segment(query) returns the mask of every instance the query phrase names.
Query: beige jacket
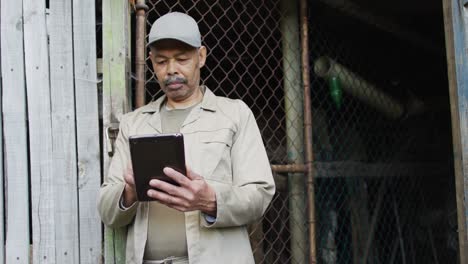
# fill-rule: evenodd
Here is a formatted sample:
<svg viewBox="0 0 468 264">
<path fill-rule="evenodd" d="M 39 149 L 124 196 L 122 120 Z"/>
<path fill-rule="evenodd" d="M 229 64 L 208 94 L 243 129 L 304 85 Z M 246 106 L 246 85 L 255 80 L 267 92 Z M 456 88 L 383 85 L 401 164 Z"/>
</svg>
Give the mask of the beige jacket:
<svg viewBox="0 0 468 264">
<path fill-rule="evenodd" d="M 184 135 L 186 162 L 194 171 L 203 176 L 216 191 L 217 205 L 217 215 L 216 222 L 209 225 L 200 211 L 185 212 L 187 243 L 190 263 L 208 264 L 213 263 L 254 263 L 246 225 L 261 217 L 269 204 L 275 191 L 275 187 L 269 163 L 257 124 L 251 110 L 241 101 L 216 96 L 207 88 L 200 106 L 194 109 L 189 115 L 182 126 L 181 131 Z M 147 202 L 138 202 L 127 210 L 120 209 L 119 204 L 124 187 L 123 175 L 127 165 L 130 161 L 128 137 L 132 135 L 161 133 L 161 122 L 159 112 L 161 104 L 165 100 L 164 96 L 156 101 L 123 116 L 120 125 L 120 130 L 116 143 L 116 152 L 112 159 L 107 177 L 101 188 L 98 204 L 98 209 L 102 220 L 107 226 L 114 227 L 128 226 L 126 253 L 127 263 L 142 264 L 147 235 L 148 215 L 149 207 Z"/>
</svg>

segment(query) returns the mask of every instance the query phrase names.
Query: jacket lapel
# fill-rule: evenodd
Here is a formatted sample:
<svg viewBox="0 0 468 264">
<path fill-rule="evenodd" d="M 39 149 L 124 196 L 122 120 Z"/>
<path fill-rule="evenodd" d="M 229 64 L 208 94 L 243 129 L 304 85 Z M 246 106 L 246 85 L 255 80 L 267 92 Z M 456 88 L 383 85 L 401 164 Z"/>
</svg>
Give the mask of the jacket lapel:
<svg viewBox="0 0 468 264">
<path fill-rule="evenodd" d="M 199 119 L 203 111 L 215 112 L 215 103 L 216 97 L 210 89 L 205 86 L 203 86 L 204 94 L 202 101 L 200 104 L 200 106 L 195 109 L 188 116 L 183 123 L 182 128 L 187 125 L 196 121 Z"/>
<path fill-rule="evenodd" d="M 149 105 L 148 105 L 147 109 L 144 110 L 143 113 L 152 113 L 152 114 L 148 121 L 148 125 L 154 129 L 156 133 L 162 133 L 161 118 L 159 112 L 160 114 L 160 108 L 162 104 L 166 99 L 166 98 L 165 94 L 163 96 L 159 98 L 154 102 Z"/>
</svg>

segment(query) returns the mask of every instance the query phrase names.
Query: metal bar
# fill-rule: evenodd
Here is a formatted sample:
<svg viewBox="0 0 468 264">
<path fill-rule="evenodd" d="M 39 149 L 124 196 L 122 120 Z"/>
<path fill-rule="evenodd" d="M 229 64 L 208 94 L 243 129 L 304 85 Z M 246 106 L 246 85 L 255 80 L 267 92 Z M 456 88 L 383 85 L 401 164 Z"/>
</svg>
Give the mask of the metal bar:
<svg viewBox="0 0 468 264">
<path fill-rule="evenodd" d="M 434 238 L 433 234 L 432 229 L 429 225 L 427 228 L 430 243 L 433 256 L 435 264 L 439 264 L 437 250 L 435 245 Z"/>
<path fill-rule="evenodd" d="M 306 168 L 304 164 L 290 164 L 286 165 L 271 165 L 271 168 L 273 172 L 280 173 L 296 173 L 305 172 L 306 170 Z"/>
<path fill-rule="evenodd" d="M 135 5 L 136 13 L 136 30 L 135 35 L 136 39 L 135 64 L 136 86 L 135 103 L 135 107 L 138 108 L 145 104 L 145 79 L 146 65 L 145 61 L 146 55 L 146 47 L 145 43 L 146 33 L 146 11 L 148 10 L 148 6 L 146 5 L 145 0 L 137 0 L 137 4 Z"/>
<path fill-rule="evenodd" d="M 434 259 L 433 260 L 435 264 L 439 264 L 437 250 L 436 246 L 434 242 L 433 232 L 432 231 L 431 224 L 427 224 L 426 227 L 428 233 L 430 245 L 431 246 L 432 254 Z M 428 209 L 427 203 L 426 203 L 424 195 L 422 190 L 420 188 L 419 191 L 419 195 L 422 202 L 423 209 L 427 211 Z"/>
<path fill-rule="evenodd" d="M 313 168 L 318 177 L 322 178 L 345 177 L 381 178 L 390 177 L 423 177 L 425 178 L 439 175 L 445 172 L 450 168 L 450 164 L 446 162 L 436 162 L 432 163 L 428 162 L 375 162 L 371 163 L 350 161 L 340 162 L 342 161 L 328 162 L 315 161 Z"/>
<path fill-rule="evenodd" d="M 311 111 L 312 107 L 311 102 L 311 91 L 309 75 L 310 74 L 309 55 L 308 42 L 309 44 L 308 31 L 307 0 L 301 0 L 300 5 L 301 40 L 301 49 L 302 77 L 304 88 L 304 126 L 305 154 L 305 162 L 307 178 L 307 187 L 308 213 L 309 235 L 309 264 L 317 263 L 316 229 L 315 200 L 314 175 L 313 164 L 312 130 L 312 115 Z"/>
<path fill-rule="evenodd" d="M 338 178 L 349 177 L 372 178 L 401 177 L 421 177 L 428 178 L 442 174 L 450 168 L 451 164 L 447 162 L 376 162 L 370 163 L 354 161 L 332 161 L 328 162 L 318 161 L 314 161 L 313 164 L 314 177 L 319 178 Z M 283 164 L 281 165 L 276 164 L 271 165 L 272 171 L 278 173 L 298 173 L 306 171 L 306 166 L 303 164 Z"/>
<path fill-rule="evenodd" d="M 406 264 L 406 257 L 404 243 L 402 231 L 402 226 L 400 222 L 400 218 L 395 198 L 393 195 L 393 208 L 396 222 L 398 234 L 398 239 L 400 247 L 401 253 L 401 258 L 402 256 L 401 262 L 402 264 Z"/>
<path fill-rule="evenodd" d="M 394 240 L 391 252 L 390 259 L 389 263 L 392 264 L 396 263 L 395 262 L 395 260 L 398 248 L 398 240 L 400 239 L 396 238 L 395 237 L 395 242 Z"/>
<path fill-rule="evenodd" d="M 384 196 L 386 192 L 386 183 L 385 179 L 384 179 L 379 188 L 378 192 L 378 196 L 374 211 L 371 222 L 369 232 L 366 243 L 363 256 L 363 262 L 361 263 L 368 263 L 368 260 L 370 256 L 372 250 L 371 247 L 373 246 L 373 242 L 375 235 L 377 222 L 380 211 L 382 207 L 383 201 Z"/>
</svg>

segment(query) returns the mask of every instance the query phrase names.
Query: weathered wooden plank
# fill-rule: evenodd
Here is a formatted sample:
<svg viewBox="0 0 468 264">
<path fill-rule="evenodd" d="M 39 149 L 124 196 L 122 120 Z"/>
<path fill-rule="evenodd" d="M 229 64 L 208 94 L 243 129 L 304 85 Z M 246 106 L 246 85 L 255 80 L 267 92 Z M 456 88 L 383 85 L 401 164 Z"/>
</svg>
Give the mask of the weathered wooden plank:
<svg viewBox="0 0 468 264">
<path fill-rule="evenodd" d="M 0 263 L 2 264 L 4 263 L 5 249 L 4 236 L 5 232 L 4 227 L 4 208 L 5 207 L 1 206 L 0 211 Z M 3 166 L 3 150 L 4 152 L 3 143 L 3 112 L 4 111 L 0 110 L 0 144 L 1 148 L 0 155 L 0 183 L 4 183 Z M 0 205 L 4 205 L 4 188 L 0 188 Z M 2 103 L 2 83 L 0 82 L 0 103 Z M 2 75 L 1 70 L 1 63 L 0 66 L 0 81 Z M 1 31 L 0 32 L 0 41 L 2 36 Z M 0 45 L 0 55 L 1 53 L 1 43 Z M 1 12 L 1 3 L 0 5 L 0 14 Z"/>
<path fill-rule="evenodd" d="M 23 0 L 24 35 L 24 50 L 28 109 L 31 177 L 31 199 L 33 258 L 33 263 L 55 263 L 56 252 L 55 247 L 55 210 L 54 189 L 55 179 L 62 176 L 54 177 L 53 172 L 52 131 L 51 110 L 51 101 L 49 71 L 48 43 L 46 25 L 46 14 L 45 1 L 29 0 Z"/>
<path fill-rule="evenodd" d="M 106 135 L 105 130 L 113 124 L 118 123 L 122 114 L 129 111 L 128 75 L 129 63 L 129 14 L 128 1 L 123 1 L 103 0 L 103 103 L 103 117 L 104 139 Z M 113 230 L 106 227 L 105 232 L 105 263 L 125 263 L 125 228 Z M 103 155 L 104 165 L 104 175 L 107 175 L 107 171 L 110 160 L 107 150 L 112 148 L 107 140 L 104 140 L 104 148 Z"/>
<path fill-rule="evenodd" d="M 73 68 L 72 13 L 72 0 L 50 0 L 48 21 L 50 68 L 50 86 L 51 106 L 53 170 L 54 185 L 55 249 L 56 253 L 55 258 L 55 263 L 79 263 L 79 244 L 77 186 L 77 182 L 75 108 Z"/>
<path fill-rule="evenodd" d="M 78 171 L 79 223 L 80 228 L 79 232 L 80 236 L 80 263 L 100 263 L 101 258 L 102 238 L 102 233 L 101 222 L 96 209 L 96 202 L 101 179 L 99 129 L 99 120 L 97 80 L 96 49 L 95 5 L 97 1 L 91 0 L 73 0 L 73 30 L 74 48 L 76 117 L 77 131 Z"/>
<path fill-rule="evenodd" d="M 468 56 L 467 52 L 468 48 L 468 8 L 466 0 L 443 0 L 447 61 L 451 110 L 455 175 L 456 181 L 457 204 L 459 244 L 460 263 L 467 263 L 468 259 L 468 196 Z"/>
<path fill-rule="evenodd" d="M 5 248 L 4 245 L 4 211 L 2 206 L 0 209 L 0 240 L 1 244 L 0 249 L 0 263 L 4 263 Z M 2 146 L 2 147 L 0 155 L 0 182 L 3 182 L 4 177 L 3 175 L 3 114 L 4 113 L 0 112 L 0 146 Z M 3 206 L 4 200 L 3 198 L 4 194 L 3 188 L 1 188 L 0 191 L 0 204 L 2 204 Z M 0 102 L 2 102 L 2 85 L 0 82 Z M 1 66 L 0 68 L 0 73 L 1 71 Z M 0 47 L 0 51 L 1 53 L 1 49 Z M 1 39 L 1 34 L 0 37 Z"/>
<path fill-rule="evenodd" d="M 0 240 L 1 244 L 0 249 L 0 263 L 4 263 L 5 248 L 4 245 L 4 220 L 3 222 L 4 216 L 4 211 L 2 206 L 0 209 L 0 218 L 1 216 L 0 223 Z M 3 113 L 0 113 L 0 146 L 3 146 L 3 117 Z M 0 154 L 0 182 L 3 182 L 4 177 L 3 174 L 3 147 L 2 150 Z M 4 188 L 0 189 L 0 204 L 4 203 L 3 195 L 4 195 L 3 189 Z M 0 82 L 0 103 L 2 100 L 2 85 Z M 1 67 L 0 70 L 1 72 Z"/>
<path fill-rule="evenodd" d="M 3 153 L 8 153 L 3 157 L 4 163 L 6 226 L 6 246 L 5 259 L 7 263 L 29 263 L 29 221 L 28 174 L 29 168 L 27 148 L 26 92 L 25 87 L 24 73 L 22 5 L 21 1 L 1 0 L 1 57 L 3 98 L 2 102 L 3 120 L 3 133 L 4 145 Z"/>
</svg>

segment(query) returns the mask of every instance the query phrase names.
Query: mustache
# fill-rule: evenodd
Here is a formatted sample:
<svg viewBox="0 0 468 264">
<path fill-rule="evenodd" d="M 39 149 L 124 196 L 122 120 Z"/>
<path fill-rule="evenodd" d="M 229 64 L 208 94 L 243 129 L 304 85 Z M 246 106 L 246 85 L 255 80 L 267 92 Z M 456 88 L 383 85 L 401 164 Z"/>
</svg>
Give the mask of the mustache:
<svg viewBox="0 0 468 264">
<path fill-rule="evenodd" d="M 164 84 L 167 85 L 169 85 L 173 83 L 179 83 L 186 84 L 187 82 L 186 78 L 175 76 L 172 77 L 167 78 L 164 80 Z"/>
</svg>

